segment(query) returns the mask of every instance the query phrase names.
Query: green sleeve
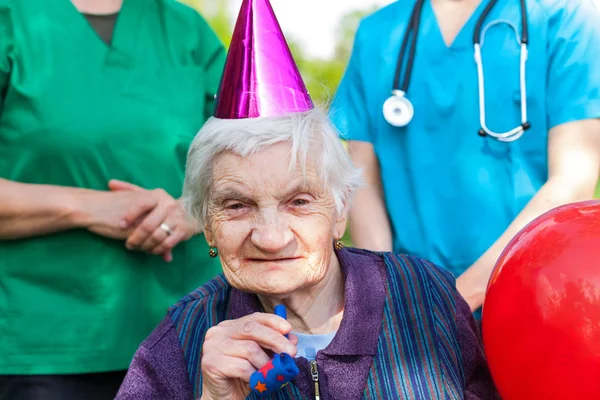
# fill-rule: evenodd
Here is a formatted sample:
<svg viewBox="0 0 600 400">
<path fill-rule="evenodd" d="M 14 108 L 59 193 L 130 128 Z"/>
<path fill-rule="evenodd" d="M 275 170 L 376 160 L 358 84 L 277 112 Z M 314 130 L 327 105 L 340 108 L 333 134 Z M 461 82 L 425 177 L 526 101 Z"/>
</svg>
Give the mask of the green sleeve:
<svg viewBox="0 0 600 400">
<path fill-rule="evenodd" d="M 205 86 L 206 98 L 204 114 L 206 120 L 213 115 L 215 102 L 214 98 L 217 93 L 226 58 L 226 53 L 225 48 L 215 33 L 204 18 L 198 14 L 199 28 L 198 27 L 199 37 L 199 48 L 197 53 L 199 64 L 203 66 L 205 74 Z"/>
<path fill-rule="evenodd" d="M 7 1 L 0 1 L 0 106 L 3 103 L 10 76 L 11 67 L 10 56 L 10 52 L 13 46 L 13 41 L 12 22 L 10 16 L 10 9 Z"/>
</svg>

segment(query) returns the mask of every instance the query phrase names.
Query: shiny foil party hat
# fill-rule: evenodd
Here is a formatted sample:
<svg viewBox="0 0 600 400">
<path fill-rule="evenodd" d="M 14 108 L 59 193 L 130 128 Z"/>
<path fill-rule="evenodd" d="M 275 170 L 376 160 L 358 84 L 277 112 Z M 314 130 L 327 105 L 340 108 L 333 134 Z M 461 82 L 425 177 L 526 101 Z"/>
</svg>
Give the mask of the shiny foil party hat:
<svg viewBox="0 0 600 400">
<path fill-rule="evenodd" d="M 269 0 L 243 0 L 229 49 L 225 66 L 216 100 L 215 117 L 223 119 L 237 119 L 280 116 L 288 114 L 308 111 L 314 107 L 273 10 Z"/>
</svg>

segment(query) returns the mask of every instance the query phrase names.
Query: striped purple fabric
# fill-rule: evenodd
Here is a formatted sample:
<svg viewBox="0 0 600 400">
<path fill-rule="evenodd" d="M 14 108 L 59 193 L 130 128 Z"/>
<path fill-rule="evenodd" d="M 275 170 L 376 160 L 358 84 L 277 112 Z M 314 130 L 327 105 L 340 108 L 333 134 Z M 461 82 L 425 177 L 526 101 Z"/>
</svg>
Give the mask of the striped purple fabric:
<svg viewBox="0 0 600 400">
<path fill-rule="evenodd" d="M 372 256 L 384 258 L 387 276 L 386 298 L 376 354 L 363 393 L 364 399 L 462 399 L 464 395 L 465 379 L 462 368 L 462 358 L 457 336 L 454 278 L 448 273 L 427 262 L 412 256 L 385 253 Z M 201 395 L 202 379 L 200 367 L 201 348 L 207 329 L 232 316 L 229 299 L 231 288 L 222 275 L 214 279 L 185 298 L 169 311 L 176 327 L 184 354 L 195 398 Z M 267 398 L 282 400 L 306 398 L 295 385 L 291 384 Z M 332 398 L 326 393 L 322 393 L 321 399 Z M 260 399 L 252 393 L 247 399 Z"/>
<path fill-rule="evenodd" d="M 384 258 L 388 267 L 387 296 L 385 305 L 382 330 L 379 338 L 378 349 L 366 386 L 364 397 L 368 399 L 463 399 L 464 378 L 462 373 L 459 343 L 456 339 L 456 327 L 451 317 L 454 313 L 454 294 L 448 290 L 454 283 L 454 277 L 427 262 L 411 256 L 390 254 L 385 254 Z"/>
</svg>

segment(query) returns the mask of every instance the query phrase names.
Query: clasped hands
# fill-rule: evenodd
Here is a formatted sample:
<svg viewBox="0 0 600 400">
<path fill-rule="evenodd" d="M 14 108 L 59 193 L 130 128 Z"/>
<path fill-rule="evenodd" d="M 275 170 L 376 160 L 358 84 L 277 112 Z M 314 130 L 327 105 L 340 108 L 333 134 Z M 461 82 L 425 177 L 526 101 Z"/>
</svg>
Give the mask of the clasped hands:
<svg viewBox="0 0 600 400">
<path fill-rule="evenodd" d="M 194 220 L 186 213 L 179 201 L 175 199 L 162 189 L 148 190 L 127 182 L 116 180 L 111 180 L 108 185 L 110 190 L 106 192 L 100 192 L 84 205 L 88 214 L 89 223 L 85 226 L 92 232 L 104 236 L 116 239 L 124 239 L 126 248 L 130 250 L 144 251 L 150 254 L 161 255 L 165 261 L 169 262 L 173 260 L 172 249 L 178 244 L 201 232 Z"/>
</svg>

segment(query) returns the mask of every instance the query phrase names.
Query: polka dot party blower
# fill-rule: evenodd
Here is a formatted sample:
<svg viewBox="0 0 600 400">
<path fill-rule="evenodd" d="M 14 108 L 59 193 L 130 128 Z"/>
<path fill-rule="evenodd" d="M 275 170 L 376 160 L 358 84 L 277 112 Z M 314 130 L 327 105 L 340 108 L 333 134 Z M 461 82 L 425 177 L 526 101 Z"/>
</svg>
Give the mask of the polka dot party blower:
<svg viewBox="0 0 600 400">
<path fill-rule="evenodd" d="M 299 374 L 299 370 L 293 358 L 289 355 L 285 353 L 276 354 L 271 361 L 270 361 L 250 376 L 250 386 L 252 391 L 259 396 L 267 396 L 277 391 L 291 381 Z M 287 320 L 286 308 L 282 305 L 275 306 L 275 314 Z"/>
</svg>

